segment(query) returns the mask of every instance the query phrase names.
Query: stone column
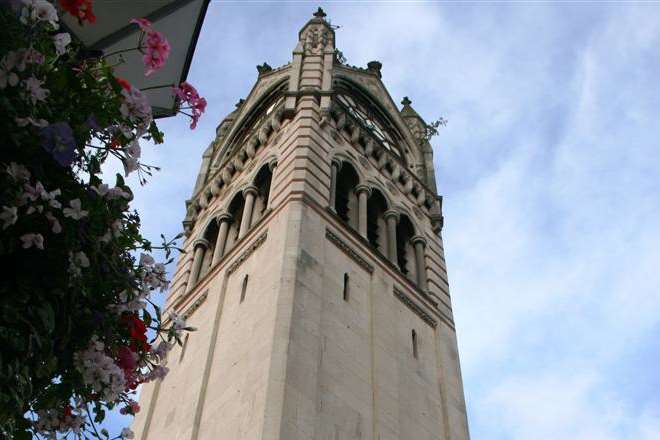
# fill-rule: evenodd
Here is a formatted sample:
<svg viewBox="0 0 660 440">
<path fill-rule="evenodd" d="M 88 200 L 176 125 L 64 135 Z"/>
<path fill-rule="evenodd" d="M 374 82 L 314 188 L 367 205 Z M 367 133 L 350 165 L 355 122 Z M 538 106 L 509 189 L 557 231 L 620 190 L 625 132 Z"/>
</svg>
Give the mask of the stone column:
<svg viewBox="0 0 660 440">
<path fill-rule="evenodd" d="M 209 247 L 209 242 L 205 239 L 200 238 L 195 241 L 193 245 L 194 251 L 191 271 L 189 275 L 186 291 L 187 292 L 191 291 L 196 285 L 198 281 L 206 251 Z"/>
<path fill-rule="evenodd" d="M 371 193 L 371 189 L 367 186 L 363 184 L 361 184 L 356 187 L 355 191 L 358 196 L 358 231 L 363 238 L 367 238 L 367 201 Z"/>
<path fill-rule="evenodd" d="M 391 262 L 396 266 L 398 266 L 396 235 L 396 228 L 398 221 L 399 217 L 399 213 L 394 210 L 389 210 L 384 213 L 384 215 L 387 225 L 387 247 L 388 257 Z"/>
<path fill-rule="evenodd" d="M 250 227 L 254 205 L 254 202 L 257 195 L 258 191 L 256 187 L 251 185 L 243 190 L 243 194 L 245 199 L 243 210 L 243 215 L 241 221 L 239 232 L 238 239 L 240 239 L 245 236 Z"/>
<path fill-rule="evenodd" d="M 229 213 L 224 212 L 215 217 L 219 227 L 218 235 L 216 242 L 213 256 L 211 266 L 215 266 L 220 260 L 224 254 L 224 250 L 226 245 L 229 228 L 232 217 Z"/>
<path fill-rule="evenodd" d="M 427 281 L 425 259 L 425 255 L 426 239 L 421 236 L 416 236 L 411 239 L 412 244 L 414 245 L 415 253 L 416 264 L 417 284 L 419 289 L 425 292 L 427 291 Z"/>
<path fill-rule="evenodd" d="M 336 197 L 337 179 L 338 173 L 341 168 L 341 160 L 334 158 L 331 163 L 331 182 L 330 189 L 329 206 L 332 211 L 336 213 L 336 207 L 335 209 L 336 201 Z"/>
<path fill-rule="evenodd" d="M 278 163 L 277 159 L 274 159 L 270 161 L 268 165 L 271 172 L 271 178 L 268 197 L 268 200 L 265 208 L 268 209 L 272 207 L 272 190 L 275 180 L 276 172 L 278 164 Z"/>
</svg>

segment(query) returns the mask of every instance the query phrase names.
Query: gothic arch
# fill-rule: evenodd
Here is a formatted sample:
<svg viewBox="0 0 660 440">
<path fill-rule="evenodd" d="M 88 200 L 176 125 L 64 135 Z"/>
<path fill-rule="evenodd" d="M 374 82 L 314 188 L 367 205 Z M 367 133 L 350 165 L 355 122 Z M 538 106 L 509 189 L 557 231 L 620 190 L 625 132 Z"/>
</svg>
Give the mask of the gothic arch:
<svg viewBox="0 0 660 440">
<path fill-rule="evenodd" d="M 403 273 L 410 279 L 414 281 L 417 276 L 415 260 L 415 251 L 412 242 L 412 238 L 416 236 L 415 226 L 406 214 L 401 214 L 397 225 L 396 234 L 397 240 L 396 244 L 397 254 L 397 264 L 402 273 Z"/>
<path fill-rule="evenodd" d="M 424 166 L 423 153 L 410 133 L 408 128 L 399 115 L 398 110 L 394 113 L 383 104 L 381 100 L 363 86 L 359 84 L 346 75 L 336 74 L 333 83 L 333 87 L 336 95 L 341 94 L 343 92 L 356 97 L 371 106 L 379 118 L 386 123 L 388 129 L 394 134 L 396 145 L 400 151 L 401 156 L 396 158 L 402 162 L 404 168 L 410 169 L 416 173 L 418 167 Z M 385 95 L 390 96 L 384 91 Z"/>
<path fill-rule="evenodd" d="M 241 115 L 233 125 L 231 130 L 225 141 L 224 146 L 211 163 L 216 167 L 223 165 L 224 159 L 233 156 L 234 151 L 241 147 L 253 134 L 254 128 L 261 118 L 270 116 L 269 110 L 274 110 L 279 104 L 279 100 L 283 99 L 286 88 L 288 84 L 288 77 L 280 80 L 269 86 L 251 106 L 248 110 L 241 111 Z M 247 103 L 242 104 L 247 106 Z"/>
<path fill-rule="evenodd" d="M 387 226 L 385 217 L 385 213 L 389 210 L 391 206 L 381 190 L 376 187 L 372 187 L 370 196 L 367 200 L 367 238 L 370 244 L 382 254 L 386 256 L 388 249 L 387 250 L 388 243 Z"/>
<path fill-rule="evenodd" d="M 335 205 L 332 207 L 341 219 L 354 229 L 358 228 L 358 203 L 357 196 L 355 192 L 356 187 L 360 184 L 361 178 L 354 165 L 349 161 L 343 160 L 337 175 L 336 191 L 335 198 Z"/>
</svg>

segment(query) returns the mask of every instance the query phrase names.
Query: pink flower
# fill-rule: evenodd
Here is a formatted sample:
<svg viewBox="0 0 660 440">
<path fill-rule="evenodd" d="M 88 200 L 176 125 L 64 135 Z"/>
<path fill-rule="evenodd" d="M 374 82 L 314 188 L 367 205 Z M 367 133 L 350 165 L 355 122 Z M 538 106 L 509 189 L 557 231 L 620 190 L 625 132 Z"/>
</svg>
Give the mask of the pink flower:
<svg viewBox="0 0 660 440">
<path fill-rule="evenodd" d="M 44 239 L 42 235 L 37 233 L 28 233 L 20 237 L 21 241 L 23 242 L 22 246 L 25 250 L 33 246 L 39 249 L 44 250 Z"/>
<path fill-rule="evenodd" d="M 146 44 L 143 48 L 145 51 L 143 58 L 143 62 L 146 68 L 145 76 L 148 76 L 163 66 L 168 58 L 171 48 L 169 43 L 165 37 L 160 32 L 151 30 L 147 33 Z"/>
<path fill-rule="evenodd" d="M 189 104 L 192 111 L 191 119 L 192 119 L 190 127 L 192 129 L 196 128 L 197 123 L 202 114 L 205 110 L 207 103 L 205 98 L 200 97 L 197 91 L 193 86 L 186 82 L 182 82 L 178 87 L 173 87 L 173 92 L 179 101 L 179 104 L 184 103 Z"/>
<path fill-rule="evenodd" d="M 134 18 L 130 20 L 130 23 L 138 25 L 142 31 L 146 33 L 151 31 L 151 25 L 152 23 L 148 20 L 144 18 Z"/>
<path fill-rule="evenodd" d="M 50 91 L 41 87 L 44 82 L 32 76 L 23 82 L 31 100 L 33 105 L 40 101 L 44 101 L 49 95 Z"/>
</svg>

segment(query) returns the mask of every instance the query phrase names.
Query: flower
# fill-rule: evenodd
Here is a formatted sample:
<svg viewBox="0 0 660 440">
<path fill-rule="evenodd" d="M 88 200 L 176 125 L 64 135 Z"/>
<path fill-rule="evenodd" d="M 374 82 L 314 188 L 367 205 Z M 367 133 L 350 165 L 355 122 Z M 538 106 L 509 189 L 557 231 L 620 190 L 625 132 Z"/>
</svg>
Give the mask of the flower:
<svg viewBox="0 0 660 440">
<path fill-rule="evenodd" d="M 65 33 L 59 33 L 53 36 L 53 42 L 55 46 L 57 55 L 62 55 L 66 52 L 66 48 L 71 42 L 71 38 L 69 33 L 63 32 Z"/>
<path fill-rule="evenodd" d="M 22 244 L 23 249 L 27 249 L 34 246 L 39 249 L 44 250 L 44 239 L 42 235 L 38 233 L 29 233 L 21 236 L 20 239 L 23 243 Z"/>
<path fill-rule="evenodd" d="M 123 428 L 120 435 L 122 440 L 130 440 L 134 439 L 134 434 L 132 430 L 126 427 L 127 428 Z"/>
<path fill-rule="evenodd" d="M 190 127 L 192 129 L 196 128 L 197 123 L 202 114 L 205 110 L 207 103 L 205 99 L 200 96 L 195 88 L 187 82 L 183 82 L 178 86 L 172 88 L 173 93 L 178 100 L 180 105 L 181 103 L 185 103 L 189 104 L 192 111 L 192 119 Z"/>
<path fill-rule="evenodd" d="M 51 3 L 46 0 L 22 0 L 25 6 L 22 11 L 21 18 L 21 22 L 27 24 L 29 19 L 33 21 L 37 21 L 48 22 L 54 29 L 58 29 L 59 25 L 58 24 L 59 17 L 55 8 Z"/>
<path fill-rule="evenodd" d="M 51 225 L 51 229 L 53 233 L 57 234 L 61 233 L 62 229 L 61 225 L 59 221 L 51 212 L 47 212 L 45 215 Z"/>
<path fill-rule="evenodd" d="M 72 130 L 68 123 L 64 122 L 58 122 L 41 129 L 41 136 L 43 141 L 42 146 L 46 151 L 50 152 L 53 157 L 60 165 L 65 167 L 70 165 L 73 161 L 75 157 L 75 153 L 76 145 Z"/>
<path fill-rule="evenodd" d="M 64 208 L 63 211 L 65 217 L 71 218 L 75 220 L 79 220 L 87 215 L 89 211 L 81 210 L 81 203 L 80 199 L 74 199 L 69 202 L 70 208 Z"/>
<path fill-rule="evenodd" d="M 115 79 L 120 86 L 125 90 L 129 91 L 131 90 L 131 86 L 129 82 L 125 79 L 120 77 L 115 77 Z"/>
<path fill-rule="evenodd" d="M 50 93 L 50 91 L 41 87 L 44 81 L 39 80 L 33 76 L 23 81 L 26 91 L 29 92 L 29 97 L 33 105 L 40 101 L 44 101 Z"/>
<path fill-rule="evenodd" d="M 148 20 L 144 18 L 134 18 L 130 20 L 130 23 L 138 25 L 141 30 L 146 33 L 152 31 L 151 27 L 152 23 Z"/>
<path fill-rule="evenodd" d="M 134 171 L 135 171 L 139 168 L 139 164 L 137 159 L 131 157 L 127 157 L 122 159 L 123 167 L 124 165 L 125 176 L 127 176 Z"/>
<path fill-rule="evenodd" d="M 96 18 L 92 10 L 92 0 L 59 0 L 59 3 L 62 8 L 71 15 L 77 18 L 80 24 L 85 20 L 91 23 L 95 22 Z"/>
<path fill-rule="evenodd" d="M 78 371 L 81 373 L 84 383 L 92 388 L 94 392 L 99 394 L 102 399 L 111 402 L 117 400 L 126 387 L 126 379 L 123 371 L 115 362 L 112 358 L 105 354 L 104 350 L 97 345 L 93 340 L 89 347 L 85 350 L 79 351 L 74 354 L 74 362 Z"/>
<path fill-rule="evenodd" d="M 11 176 L 14 181 L 29 180 L 31 175 L 25 166 L 18 164 L 12 161 L 6 168 L 6 172 Z"/>
<path fill-rule="evenodd" d="M 148 76 L 163 66 L 168 58 L 170 53 L 171 47 L 168 41 L 160 32 L 151 30 L 147 33 L 146 44 L 142 49 L 146 52 L 143 57 L 143 62 L 146 68 L 145 76 Z"/>
<path fill-rule="evenodd" d="M 134 415 L 140 411 L 140 407 L 138 403 L 130 399 L 127 406 L 120 409 L 120 413 L 125 415 L 126 414 L 130 414 Z"/>
<path fill-rule="evenodd" d="M 11 207 L 3 206 L 0 215 L 0 220 L 2 220 L 3 224 L 2 228 L 3 230 L 16 223 L 17 219 L 17 207 Z"/>
<path fill-rule="evenodd" d="M 139 265 L 142 266 L 151 266 L 155 264 L 155 261 L 153 257 L 148 254 L 142 253 L 141 253 L 139 261 Z"/>
<path fill-rule="evenodd" d="M 18 85 L 19 79 L 16 73 L 11 71 L 13 69 L 15 60 L 11 56 L 15 54 L 11 52 L 6 55 L 0 61 L 0 89 L 4 89 L 8 85 L 12 87 Z"/>
<path fill-rule="evenodd" d="M 16 117 L 15 120 L 16 124 L 20 127 L 24 127 L 28 125 L 32 125 L 39 128 L 43 128 L 47 126 L 48 126 L 48 121 L 47 121 L 43 119 L 34 119 L 30 117 L 22 118 Z"/>
<path fill-rule="evenodd" d="M 145 95 L 144 95 L 136 88 L 122 90 L 121 94 L 123 98 L 123 101 L 120 107 L 121 114 L 133 122 L 137 123 L 139 128 L 146 129 L 151 122 L 152 118 L 151 107 Z"/>
</svg>

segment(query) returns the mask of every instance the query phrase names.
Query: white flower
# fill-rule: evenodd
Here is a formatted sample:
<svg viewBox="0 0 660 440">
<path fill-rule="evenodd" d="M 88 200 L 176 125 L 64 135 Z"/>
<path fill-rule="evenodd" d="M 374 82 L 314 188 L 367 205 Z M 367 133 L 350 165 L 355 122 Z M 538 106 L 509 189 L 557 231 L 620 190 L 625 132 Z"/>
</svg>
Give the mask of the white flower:
<svg viewBox="0 0 660 440">
<path fill-rule="evenodd" d="M 58 24 L 59 18 L 56 9 L 51 3 L 46 0 L 22 0 L 25 6 L 22 11 L 21 22 L 27 25 L 28 18 L 33 21 L 42 21 L 50 23 L 54 29 L 58 29 L 59 25 Z"/>
<path fill-rule="evenodd" d="M 43 101 L 47 98 L 50 93 L 50 91 L 41 87 L 44 82 L 38 79 L 32 76 L 23 82 L 27 91 L 30 95 L 29 97 L 33 105 L 39 101 Z"/>
<path fill-rule="evenodd" d="M 90 188 L 94 191 L 100 196 L 103 197 L 108 193 L 109 189 L 109 188 L 108 184 L 100 184 L 97 186 L 91 186 Z"/>
<path fill-rule="evenodd" d="M 126 149 L 126 151 L 127 155 L 134 158 L 139 159 L 141 155 L 141 148 L 139 143 L 137 139 L 134 139 Z"/>
<path fill-rule="evenodd" d="M 56 234 L 58 234 L 62 232 L 62 227 L 59 221 L 51 212 L 46 212 L 45 216 L 49 221 L 51 225 L 52 232 Z"/>
<path fill-rule="evenodd" d="M 90 264 L 88 258 L 84 252 L 81 251 L 74 254 L 75 253 L 69 253 L 69 273 L 74 277 L 79 277 L 83 274 L 81 268 L 87 268 Z"/>
<path fill-rule="evenodd" d="M 124 440 L 130 440 L 134 439 L 134 435 L 133 431 L 129 428 L 125 427 L 127 428 L 123 428 L 121 432 L 121 439 Z"/>
<path fill-rule="evenodd" d="M 30 117 L 22 118 L 16 117 L 15 120 L 16 124 L 20 127 L 24 127 L 28 125 L 29 124 L 39 128 L 42 128 L 47 126 L 50 124 L 44 119 L 34 119 Z"/>
<path fill-rule="evenodd" d="M 124 99 L 120 109 L 123 116 L 136 123 L 143 129 L 149 126 L 152 119 L 151 107 L 145 95 L 142 94 L 138 88 L 132 88 L 128 90 L 123 89 L 121 93 Z"/>
<path fill-rule="evenodd" d="M 16 223 L 17 219 L 17 207 L 12 207 L 2 206 L 2 213 L 0 213 L 0 218 L 3 222 L 3 227 L 2 225 L 3 230 Z"/>
<path fill-rule="evenodd" d="M 85 350 L 74 353 L 74 362 L 77 369 L 81 374 L 84 383 L 92 388 L 94 392 L 99 393 L 102 399 L 109 402 L 113 402 L 117 400 L 126 387 L 126 381 L 124 373 L 111 357 L 107 356 L 102 348 L 103 344 L 92 341 L 89 347 Z"/>
<path fill-rule="evenodd" d="M 59 33 L 53 36 L 53 42 L 55 46 L 57 55 L 62 55 L 66 52 L 66 48 L 71 42 L 71 38 L 69 33 L 63 32 L 65 33 Z"/>
<path fill-rule="evenodd" d="M 44 239 L 42 235 L 38 233 L 28 233 L 20 237 L 21 241 L 23 242 L 22 246 L 25 250 L 33 246 L 39 249 L 44 250 Z"/>
<path fill-rule="evenodd" d="M 0 89 L 5 89 L 8 85 L 12 87 L 18 85 L 19 79 L 16 73 L 9 71 L 0 68 Z"/>
<path fill-rule="evenodd" d="M 151 266 L 155 264 L 155 261 L 152 256 L 149 255 L 144 253 L 141 253 L 139 263 L 140 266 Z"/>
<path fill-rule="evenodd" d="M 7 174 L 11 176 L 13 180 L 17 181 L 24 180 L 28 180 L 31 175 L 27 168 L 14 162 L 11 162 L 6 169 Z"/>
<path fill-rule="evenodd" d="M 118 187 L 114 187 L 108 191 L 108 199 L 112 200 L 113 199 L 123 198 L 127 200 L 130 200 L 132 196 L 129 192 L 123 190 L 122 188 Z"/>
<path fill-rule="evenodd" d="M 78 220 L 88 215 L 88 211 L 82 210 L 81 207 L 81 203 L 80 199 L 74 199 L 69 202 L 70 208 L 64 208 L 63 211 L 65 217 L 69 217 L 75 220 Z"/>
<path fill-rule="evenodd" d="M 139 164 L 137 159 L 133 157 L 127 157 L 122 159 L 123 167 L 124 165 L 125 176 L 127 177 L 131 173 L 135 171 L 139 168 Z"/>
</svg>

